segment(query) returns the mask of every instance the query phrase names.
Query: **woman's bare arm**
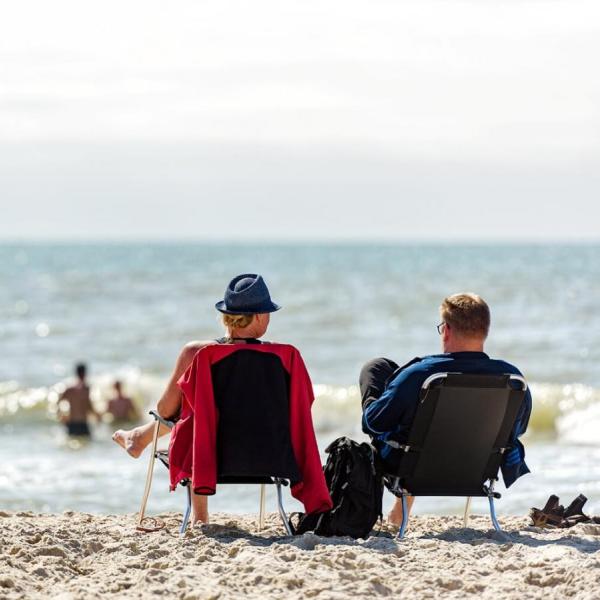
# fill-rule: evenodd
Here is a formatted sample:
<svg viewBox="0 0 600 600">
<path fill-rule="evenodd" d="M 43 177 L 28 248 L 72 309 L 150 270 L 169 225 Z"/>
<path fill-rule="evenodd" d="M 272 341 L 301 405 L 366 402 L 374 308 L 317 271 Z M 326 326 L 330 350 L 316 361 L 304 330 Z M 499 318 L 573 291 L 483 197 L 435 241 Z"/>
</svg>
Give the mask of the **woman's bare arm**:
<svg viewBox="0 0 600 600">
<path fill-rule="evenodd" d="M 191 363 L 196 353 L 205 346 L 215 343 L 214 341 L 199 341 L 187 343 L 181 351 L 176 362 L 174 369 L 166 388 L 157 404 L 157 410 L 160 416 L 166 419 L 174 418 L 179 412 L 181 405 L 181 391 L 178 386 L 177 382 L 181 376 L 187 369 Z"/>
</svg>

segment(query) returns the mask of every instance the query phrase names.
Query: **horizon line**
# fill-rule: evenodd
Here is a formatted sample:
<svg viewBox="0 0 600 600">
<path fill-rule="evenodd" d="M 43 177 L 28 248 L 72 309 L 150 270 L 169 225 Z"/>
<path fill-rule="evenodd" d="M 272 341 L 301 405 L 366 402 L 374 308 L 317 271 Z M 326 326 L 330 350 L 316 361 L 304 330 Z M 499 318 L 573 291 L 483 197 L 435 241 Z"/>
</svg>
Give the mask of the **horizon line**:
<svg viewBox="0 0 600 600">
<path fill-rule="evenodd" d="M 318 236 L 290 238 L 276 237 L 202 237 L 142 236 L 138 237 L 106 236 L 92 236 L 85 238 L 77 236 L 27 237 L 0 237 L 0 245 L 61 245 L 65 244 L 80 245 L 90 244 L 121 245 L 203 245 L 277 245 L 281 246 L 310 245 L 345 246 L 352 245 L 407 246 L 425 245 L 456 246 L 542 246 L 546 245 L 591 246 L 600 245 L 600 237 L 572 237 L 508 238 L 475 237 L 462 239 L 456 238 L 435 238 L 431 237 L 415 238 L 393 238 L 339 237 L 335 238 Z"/>
</svg>

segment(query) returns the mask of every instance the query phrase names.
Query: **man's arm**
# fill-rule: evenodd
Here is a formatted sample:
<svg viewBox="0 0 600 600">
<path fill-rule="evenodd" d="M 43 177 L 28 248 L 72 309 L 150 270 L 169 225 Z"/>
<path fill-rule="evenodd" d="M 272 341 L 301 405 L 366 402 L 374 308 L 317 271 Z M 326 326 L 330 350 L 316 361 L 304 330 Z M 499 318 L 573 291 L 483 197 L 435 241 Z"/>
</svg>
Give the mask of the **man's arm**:
<svg viewBox="0 0 600 600">
<path fill-rule="evenodd" d="M 518 478 L 525 474 L 530 472 L 525 462 L 525 450 L 523 445 L 518 438 L 526 432 L 532 408 L 532 398 L 528 388 L 518 414 L 511 434 L 510 441 L 511 449 L 504 455 L 501 467 L 505 484 L 508 489 Z"/>
<path fill-rule="evenodd" d="M 532 398 L 529 385 L 527 385 L 523 401 L 517 414 L 513 428 L 511 432 L 510 441 L 511 445 L 516 446 L 517 441 L 527 430 L 532 410 Z M 523 373 L 515 366 L 505 361 L 496 361 L 500 363 L 503 372 L 506 373 L 519 376 L 524 377 Z"/>
<path fill-rule="evenodd" d="M 511 433 L 510 442 L 514 445 L 518 438 L 522 436 L 526 432 L 529 422 L 532 410 L 532 398 L 529 385 L 528 384 L 523 401 L 520 407 Z M 502 361 L 504 365 L 504 372 L 524 377 L 522 372 L 512 364 Z"/>
<path fill-rule="evenodd" d="M 87 402 L 87 414 L 91 414 L 94 416 L 97 421 L 101 421 L 102 415 L 102 414 L 95 409 L 91 401 L 89 394 L 88 395 L 86 400 Z"/>
<path fill-rule="evenodd" d="M 66 388 L 59 396 L 58 409 L 58 417 L 61 423 L 65 423 L 69 421 L 71 409 L 71 398 L 70 394 L 71 390 L 70 388 Z"/>
<path fill-rule="evenodd" d="M 514 437 L 518 438 L 526 432 L 529 422 L 532 409 L 532 397 L 528 386 L 525 397 L 515 422 L 514 433 Z"/>
<path fill-rule="evenodd" d="M 413 371 L 408 369 L 399 373 L 387 388 L 380 398 L 373 401 L 365 408 L 362 422 L 363 432 L 373 434 L 380 434 L 395 431 L 409 415 L 413 415 L 418 402 L 421 383 L 421 377 Z"/>
</svg>

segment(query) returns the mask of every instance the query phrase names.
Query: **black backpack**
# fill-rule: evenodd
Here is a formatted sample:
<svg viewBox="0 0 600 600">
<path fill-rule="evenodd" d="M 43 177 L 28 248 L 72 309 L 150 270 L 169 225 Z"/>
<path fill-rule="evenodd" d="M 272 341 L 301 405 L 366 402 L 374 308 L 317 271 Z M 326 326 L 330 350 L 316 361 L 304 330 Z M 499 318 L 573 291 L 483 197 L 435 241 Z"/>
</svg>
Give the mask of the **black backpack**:
<svg viewBox="0 0 600 600">
<path fill-rule="evenodd" d="M 349 536 L 355 538 L 367 538 L 377 520 L 382 518 L 383 477 L 377 465 L 375 452 L 372 446 L 367 443 L 358 443 L 346 437 L 342 437 L 333 441 L 327 448 L 328 457 L 324 470 L 326 481 L 333 503 L 333 509 L 324 513 L 302 515 L 293 533 L 298 534 L 310 531 L 322 536 Z"/>
</svg>

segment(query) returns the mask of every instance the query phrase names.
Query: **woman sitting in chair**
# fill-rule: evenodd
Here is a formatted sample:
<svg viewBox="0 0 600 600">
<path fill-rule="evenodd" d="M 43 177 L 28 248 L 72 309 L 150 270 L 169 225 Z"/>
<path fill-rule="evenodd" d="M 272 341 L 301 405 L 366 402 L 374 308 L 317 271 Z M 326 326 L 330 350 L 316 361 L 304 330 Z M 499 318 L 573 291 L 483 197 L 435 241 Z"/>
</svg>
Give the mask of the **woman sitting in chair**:
<svg viewBox="0 0 600 600">
<path fill-rule="evenodd" d="M 279 310 L 280 306 L 272 302 L 268 289 L 262 277 L 255 274 L 242 274 L 232 279 L 225 292 L 224 299 L 214 306 L 223 314 L 223 321 L 228 335 L 217 340 L 187 343 L 181 351 L 168 384 L 157 406 L 157 412 L 162 418 L 172 420 L 181 417 L 180 425 L 189 427 L 196 415 L 189 414 L 202 409 L 202 403 L 198 401 L 197 390 L 205 385 L 200 379 L 196 369 L 200 360 L 207 352 L 211 355 L 228 353 L 227 348 L 209 350 L 208 346 L 227 345 L 232 352 L 231 345 L 253 344 L 247 348 L 257 348 L 258 340 L 266 333 L 270 319 L 270 313 Z M 300 470 L 304 466 L 307 471 L 307 484 L 297 483 L 298 494 L 294 494 L 294 484 L 292 480 L 292 492 L 297 498 L 307 494 L 325 509 L 330 507 L 330 499 L 324 482 L 316 481 L 314 475 L 316 468 L 322 476 L 309 412 L 312 401 L 312 390 L 308 376 L 298 352 L 293 347 L 277 344 L 269 344 L 268 348 L 284 357 L 289 354 L 288 364 L 301 367 L 300 379 L 305 390 L 302 402 L 304 415 L 301 427 L 310 428 L 312 440 L 308 445 L 308 450 L 293 448 Z M 155 425 L 151 422 L 130 430 L 118 430 L 113 435 L 113 440 L 121 446 L 134 458 L 139 457 L 145 448 L 152 443 Z M 192 522 L 208 522 L 207 495 L 214 493 L 214 489 L 207 490 L 206 486 L 193 485 L 196 493 L 192 494 Z M 165 435 L 171 430 L 161 423 L 158 435 Z M 297 411 L 290 409 L 290 424 L 297 428 L 291 421 L 297 418 Z M 294 384 L 290 398 L 290 406 L 294 401 Z M 188 436 L 185 444 L 192 444 L 192 437 Z M 182 411 L 183 393 L 187 401 Z M 296 436 L 291 438 L 306 440 L 305 436 Z M 204 354 L 199 352 L 206 347 Z"/>
</svg>

